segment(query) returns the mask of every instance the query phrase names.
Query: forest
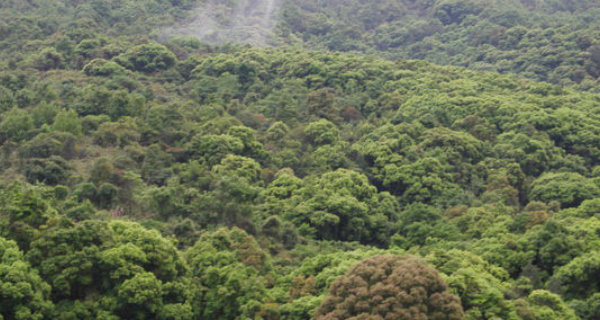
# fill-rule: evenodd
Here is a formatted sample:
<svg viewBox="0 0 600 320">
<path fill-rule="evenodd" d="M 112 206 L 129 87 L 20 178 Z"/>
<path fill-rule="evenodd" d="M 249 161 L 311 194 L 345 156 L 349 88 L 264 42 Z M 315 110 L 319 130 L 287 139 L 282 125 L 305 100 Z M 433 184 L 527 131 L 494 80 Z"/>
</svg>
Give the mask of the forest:
<svg viewBox="0 0 600 320">
<path fill-rule="evenodd" d="M 242 10 L 259 4 L 258 0 L 1 0 L 0 5 L 0 320 L 557 320 L 600 320 L 600 17 L 600 3 L 593 0 L 326 0 L 282 0 L 270 9 Z M 201 30 L 204 18 L 222 32 Z"/>
</svg>

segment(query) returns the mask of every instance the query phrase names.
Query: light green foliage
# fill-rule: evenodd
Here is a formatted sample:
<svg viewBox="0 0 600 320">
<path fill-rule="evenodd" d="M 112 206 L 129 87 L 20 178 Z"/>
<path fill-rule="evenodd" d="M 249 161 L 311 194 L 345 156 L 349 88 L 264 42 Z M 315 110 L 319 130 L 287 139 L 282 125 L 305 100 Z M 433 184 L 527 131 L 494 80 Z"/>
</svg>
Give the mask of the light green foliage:
<svg viewBox="0 0 600 320">
<path fill-rule="evenodd" d="M 509 285 L 506 281 L 509 275 L 506 271 L 501 268 L 490 265 L 474 254 L 457 250 L 453 250 L 446 252 L 437 251 L 427 257 L 428 262 L 435 266 L 442 274 L 446 275 L 445 280 L 451 290 L 460 297 L 468 319 L 519 319 L 512 301 L 506 299 L 504 294 L 508 291 Z"/>
<path fill-rule="evenodd" d="M 0 305 L 0 319 L 14 319 L 19 320 L 24 319 L 40 320 L 47 319 L 54 306 L 49 299 L 51 287 L 41 279 L 37 273 L 23 258 L 22 253 L 14 242 L 0 237 L 0 295 L 2 302 Z"/>
<path fill-rule="evenodd" d="M 521 165 L 521 169 L 527 174 L 538 175 L 548 167 L 551 155 L 548 144 L 543 142 L 532 139 L 524 134 L 517 134 L 510 132 L 501 135 L 497 137 L 497 143 L 494 147 L 494 151 L 502 158 L 511 158 Z"/>
<path fill-rule="evenodd" d="M 209 45 L 191 37 L 170 39 L 164 27 L 194 19 L 209 28 L 211 18 L 219 25 L 238 28 L 241 20 L 202 11 L 246 14 L 269 1 L 124 0 L 34 1 L 3 0 L 0 8 L 0 250 L 8 258 L 0 262 L 0 284 L 1 319 L 84 320 L 312 319 L 326 296 L 336 296 L 331 287 L 351 266 L 375 255 L 409 254 L 427 259 L 459 298 L 467 320 L 598 320 L 600 229 L 600 131 L 598 83 L 600 64 L 598 1 L 478 0 L 274 1 L 271 46 Z"/>
<path fill-rule="evenodd" d="M 479 140 L 468 133 L 452 131 L 442 127 L 424 131 L 420 141 L 419 146 L 430 153 L 436 155 L 441 154 L 448 159 L 451 163 L 464 166 L 470 163 L 475 163 L 481 160 L 484 152 L 484 144 Z"/>
<path fill-rule="evenodd" d="M 3 186 L 0 192 L 0 226 L 1 236 L 14 241 L 18 244 L 21 249 L 25 250 L 29 249 L 30 244 L 41 235 L 41 230 L 45 228 L 47 224 L 52 224 L 54 219 L 57 215 L 56 209 L 51 204 L 52 197 L 48 195 L 47 189 L 30 186 L 17 182 L 13 182 L 12 184 Z"/>
<path fill-rule="evenodd" d="M 238 229 L 229 230 L 225 229 L 220 229 L 214 232 L 203 235 L 197 243 L 187 251 L 186 255 L 194 285 L 203 288 L 194 304 L 194 313 L 196 318 L 233 319 L 244 319 L 255 318 L 261 306 L 268 298 L 264 284 L 271 269 L 270 261 L 267 256 L 252 237 L 243 231 Z"/>
<path fill-rule="evenodd" d="M 209 164 L 214 164 L 218 163 L 228 154 L 238 154 L 242 153 L 244 146 L 243 141 L 239 138 L 228 135 L 199 135 L 194 137 L 191 144 L 192 152 L 202 159 L 204 159 Z"/>
<path fill-rule="evenodd" d="M 259 164 L 251 158 L 247 158 L 240 156 L 228 155 L 222 160 L 220 164 L 213 167 L 213 171 L 215 172 L 217 176 L 234 176 L 243 179 L 245 179 L 250 182 L 254 182 L 258 180 L 261 172 L 261 168 Z"/>
<path fill-rule="evenodd" d="M 54 119 L 53 125 L 53 129 L 57 131 L 66 132 L 71 134 L 79 138 L 82 134 L 82 125 L 81 120 L 78 116 L 73 110 L 69 111 L 63 110 L 56 115 Z"/>
<path fill-rule="evenodd" d="M 563 173 L 548 173 L 535 180 L 532 184 L 530 195 L 531 200 L 537 200 L 546 202 L 553 201 L 558 201 L 563 207 L 569 207 L 578 206 L 582 201 L 596 197 L 600 195 L 600 189 L 594 182 L 576 173 L 565 172 Z"/>
<path fill-rule="evenodd" d="M 170 303 L 177 303 L 185 301 L 187 292 L 184 287 L 177 284 L 184 271 L 183 262 L 174 246 L 155 231 L 149 231 L 134 223 L 118 222 L 107 223 L 98 221 L 88 221 L 75 225 L 66 225 L 58 226 L 47 232 L 33 244 L 26 257 L 40 272 L 40 276 L 53 286 L 53 297 L 65 299 L 64 304 L 58 306 L 57 314 L 77 306 L 97 316 L 105 313 L 106 316 L 139 319 L 154 317 L 161 312 L 161 308 Z M 93 301 L 88 298 L 99 294 L 103 296 L 104 301 Z M 94 290 L 81 290 L 84 286 Z M 113 303 L 105 303 L 111 299 Z"/>
<path fill-rule="evenodd" d="M 0 138 L 2 141 L 11 140 L 15 142 L 18 142 L 24 139 L 27 135 L 28 131 L 32 129 L 33 125 L 31 116 L 24 110 L 14 108 L 9 111 L 5 115 L 0 123 Z"/>
<path fill-rule="evenodd" d="M 0 86 L 0 110 L 3 112 L 12 108 L 15 102 L 13 97 L 13 93 L 7 88 L 3 86 Z"/>
<path fill-rule="evenodd" d="M 125 69 L 117 63 L 111 61 L 107 61 L 103 59 L 95 59 L 86 64 L 83 69 L 83 72 L 91 76 L 112 76 L 126 73 L 125 72 Z"/>
<path fill-rule="evenodd" d="M 313 153 L 313 158 L 316 166 L 323 168 L 329 171 L 334 170 L 340 168 L 346 167 L 348 163 L 348 159 L 345 155 L 347 145 L 343 143 L 336 145 L 325 145 L 317 148 Z"/>
<path fill-rule="evenodd" d="M 383 168 L 383 172 L 384 178 L 383 182 L 390 192 L 401 196 L 406 203 L 415 202 L 433 202 L 437 197 L 442 196 L 445 191 L 456 187 L 452 182 L 452 177 L 447 167 L 445 168 L 443 164 L 438 160 L 434 158 L 423 158 L 413 163 L 400 166 L 394 165 L 388 165 Z"/>
<path fill-rule="evenodd" d="M 288 133 L 290 129 L 285 123 L 281 122 L 274 122 L 269 128 L 266 133 L 267 138 L 272 141 L 276 142 L 284 138 L 287 133 Z"/>
<path fill-rule="evenodd" d="M 329 144 L 333 144 L 339 140 L 339 135 L 337 127 L 332 123 L 327 120 L 323 119 L 316 122 L 312 123 L 307 126 L 305 130 L 305 133 L 310 140 L 316 145 Z"/>
<path fill-rule="evenodd" d="M 524 302 L 519 301 L 518 311 L 522 318 L 529 318 L 539 320 L 548 320 L 552 319 L 563 320 L 578 320 L 579 318 L 562 300 L 560 296 L 544 290 L 536 290 L 531 293 Z"/>
<path fill-rule="evenodd" d="M 94 141 L 99 145 L 104 147 L 113 146 L 125 146 L 136 142 L 140 137 L 137 124 L 135 122 L 132 118 L 123 117 L 116 122 L 107 122 L 100 124 L 93 134 Z"/>
<path fill-rule="evenodd" d="M 20 156 L 24 159 L 37 158 L 49 158 L 52 156 L 59 156 L 69 160 L 74 157 L 76 153 L 76 139 L 71 133 L 57 132 L 52 132 L 50 133 L 45 133 L 39 134 L 34 138 L 28 141 L 21 146 L 20 145 L 19 152 Z"/>
<path fill-rule="evenodd" d="M 278 215 L 282 212 L 291 211 L 294 205 L 289 199 L 301 189 L 304 185 L 304 181 L 294 175 L 293 171 L 284 169 L 276 173 L 275 178 L 265 189 L 262 194 L 264 202 L 265 211 L 271 215 Z"/>
<path fill-rule="evenodd" d="M 388 194 L 379 194 L 376 188 L 372 186 L 364 175 L 347 169 L 339 169 L 335 171 L 327 173 L 297 191 L 297 195 L 288 199 L 296 207 L 290 212 L 283 212 L 283 217 L 292 221 L 304 232 L 314 235 L 319 239 L 335 239 L 359 241 L 370 243 L 384 243 L 391 224 L 396 218 L 393 207 L 381 206 L 381 202 Z"/>
<path fill-rule="evenodd" d="M 157 313 L 161 307 L 162 283 L 151 273 L 138 273 L 130 279 L 126 280 L 119 286 L 118 293 L 119 299 L 133 308 L 136 307 L 146 309 L 148 313 Z M 134 318 L 145 318 L 145 314 L 137 314 L 132 310 L 128 310 L 127 313 L 134 314 Z"/>
<path fill-rule="evenodd" d="M 257 140 L 255 131 L 245 126 L 233 126 L 227 130 L 227 134 L 234 137 L 238 138 L 243 142 L 244 147 L 241 154 L 260 160 L 264 159 L 267 155 L 262 144 Z"/>
</svg>

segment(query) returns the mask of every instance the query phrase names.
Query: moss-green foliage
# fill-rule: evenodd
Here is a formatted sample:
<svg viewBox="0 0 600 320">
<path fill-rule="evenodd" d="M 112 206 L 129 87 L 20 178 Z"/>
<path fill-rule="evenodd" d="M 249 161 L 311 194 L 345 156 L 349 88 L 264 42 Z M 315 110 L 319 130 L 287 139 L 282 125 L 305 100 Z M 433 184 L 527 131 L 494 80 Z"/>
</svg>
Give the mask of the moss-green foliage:
<svg viewBox="0 0 600 320">
<path fill-rule="evenodd" d="M 188 288 L 180 281 L 185 269 L 182 258 L 172 243 L 161 237 L 158 232 L 147 230 L 137 224 L 122 222 L 85 221 L 79 224 L 66 223 L 51 229 L 34 242 L 27 254 L 27 260 L 39 270 L 41 277 L 52 286 L 52 298 L 57 302 L 56 311 L 60 318 L 77 317 L 74 313 L 83 312 L 94 317 L 107 316 L 118 319 L 136 319 L 159 318 L 165 311 L 161 308 L 186 308 Z M 103 298 L 99 300 L 91 299 L 98 296 Z M 191 315 L 184 316 L 185 319 L 191 319 Z"/>
<path fill-rule="evenodd" d="M 163 70 L 171 68 L 174 64 L 176 59 L 175 55 L 164 46 L 153 43 L 149 43 L 131 48 L 131 49 L 117 57 L 115 61 L 127 69 L 135 71 L 152 72 L 159 70 Z M 117 71 L 110 71 L 109 74 L 116 72 Z M 112 69 L 116 69 L 114 66 Z"/>
<path fill-rule="evenodd" d="M 41 279 L 37 273 L 23 257 L 22 253 L 14 242 L 0 237 L 0 296 L 2 300 L 0 307 L 0 318 L 5 319 L 48 319 L 54 306 L 49 299 L 49 295 L 51 287 Z"/>
<path fill-rule="evenodd" d="M 267 255 L 262 250 L 252 237 L 242 230 L 231 230 L 219 229 L 215 233 L 203 235 L 197 243 L 186 252 L 192 278 L 192 284 L 202 289 L 194 302 L 195 314 L 196 318 L 235 319 L 254 319 L 261 309 L 261 305 L 270 300 L 266 292 L 266 283 L 273 278 L 272 266 Z"/>
<path fill-rule="evenodd" d="M 312 313 L 326 294 L 327 285 L 317 284 L 321 270 L 288 278 L 299 258 L 323 252 L 335 255 L 335 244 L 289 257 L 290 250 L 303 243 L 309 247 L 329 241 L 358 242 L 369 246 L 402 248 L 423 256 L 458 245 L 464 254 L 455 263 L 476 263 L 476 267 L 449 265 L 431 258 L 460 296 L 467 317 L 474 319 L 494 316 L 516 319 L 535 306 L 525 299 L 534 289 L 554 289 L 572 276 L 562 270 L 578 270 L 567 266 L 597 249 L 594 197 L 599 194 L 595 164 L 600 156 L 596 140 L 595 95 L 498 75 L 430 65 L 415 61 L 390 61 L 347 54 L 243 48 L 220 53 L 191 56 L 188 60 L 174 60 L 169 69 L 140 69 L 108 74 L 89 73 L 89 68 L 48 72 L 47 78 L 38 78 L 26 63 L 16 69 L 32 76 L 16 87 L 6 83 L 14 98 L 28 92 L 30 104 L 5 110 L 1 127 L 8 133 L 2 149 L 3 179 L 17 179 L 54 186 L 61 197 L 30 190 L 24 185 L 5 188 L 6 209 L 3 236 L 16 240 L 51 287 L 57 310 L 73 309 L 73 317 L 108 315 L 119 317 L 171 317 L 160 312 L 191 317 L 226 314 L 225 318 L 274 316 L 302 319 Z M 202 231 L 222 226 L 241 228 L 255 236 L 265 255 L 273 255 L 278 272 L 267 274 L 250 267 L 227 299 L 217 298 L 217 288 L 235 280 L 227 271 L 213 279 L 206 274 L 177 271 L 175 278 L 165 278 L 157 265 L 135 264 L 145 260 L 137 250 L 128 275 L 106 284 L 96 277 L 109 277 L 115 266 L 102 264 L 99 254 L 120 244 L 110 226 L 92 221 L 110 218 L 138 220 L 178 242 L 172 248 L 193 247 Z M 69 275 L 51 272 L 50 262 L 73 263 L 61 255 L 50 258 L 55 243 L 41 249 L 42 242 L 87 228 L 105 236 L 71 249 L 92 261 L 73 268 L 56 265 L 55 270 L 73 270 Z M 297 116 L 268 111 L 275 92 L 296 102 L 288 106 Z M 204 90 L 205 86 L 224 76 L 235 90 L 219 93 Z M 26 207 L 20 199 L 29 192 L 36 194 L 36 207 Z M 563 298 L 583 301 L 582 293 L 565 290 Z M 107 297 L 96 304 L 85 301 L 91 294 Z M 180 73 L 185 64 L 192 64 L 192 78 Z M 222 264 L 237 270 L 235 259 Z M 200 268 L 187 262 L 176 268 Z M 81 291 L 83 287 L 94 287 L 92 292 Z M 59 86 L 53 79 L 66 79 Z M 99 45 L 113 45 L 109 39 Z"/>
<path fill-rule="evenodd" d="M 415 255 L 391 271 L 403 281 L 388 296 L 402 306 L 410 304 L 398 290 L 412 278 L 433 283 L 436 293 L 414 300 L 433 307 L 450 306 L 455 317 L 471 320 L 497 319 L 512 320 L 597 320 L 599 312 L 600 228 L 600 124 L 593 63 L 598 63 L 596 2 L 582 1 L 565 6 L 566 1 L 493 1 L 484 3 L 477 0 L 340 2 L 313 4 L 308 0 L 283 3 L 278 36 L 280 41 L 345 51 L 355 50 L 385 55 L 313 51 L 298 46 L 281 48 L 212 47 L 187 37 L 161 42 L 149 31 L 187 16 L 195 1 L 7 1 L 0 8 L 0 319 L 118 320 L 283 319 L 343 318 L 379 307 L 375 293 L 366 306 L 352 305 L 354 293 L 339 291 L 354 274 L 351 267 L 377 255 Z M 494 72 L 475 71 L 414 60 L 389 60 L 384 57 L 416 57 L 479 69 L 498 69 L 562 84 L 554 85 Z M 369 292 L 380 293 L 378 285 L 397 283 L 382 276 Z M 415 293 L 430 286 L 419 282 Z"/>
<path fill-rule="evenodd" d="M 279 40 L 284 43 L 293 43 L 339 51 L 360 51 L 368 53 L 377 53 L 390 58 L 425 59 L 436 63 L 465 66 L 477 70 L 513 72 L 529 78 L 565 84 L 579 84 L 580 88 L 595 90 L 600 74 L 600 39 L 596 31 L 600 25 L 598 18 L 599 3 L 591 1 L 524 1 L 502 0 L 487 1 L 473 0 L 425 0 L 379 1 L 372 3 L 350 0 L 327 1 L 303 0 L 299 1 L 284 1 L 281 17 Z"/>
</svg>

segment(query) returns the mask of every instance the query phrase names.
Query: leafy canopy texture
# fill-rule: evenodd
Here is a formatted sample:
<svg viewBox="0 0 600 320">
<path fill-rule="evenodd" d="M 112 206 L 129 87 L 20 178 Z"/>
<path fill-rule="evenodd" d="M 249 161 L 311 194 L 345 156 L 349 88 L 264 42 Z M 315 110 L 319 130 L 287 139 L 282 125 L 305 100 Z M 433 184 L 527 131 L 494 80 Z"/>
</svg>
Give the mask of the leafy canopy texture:
<svg viewBox="0 0 600 320">
<path fill-rule="evenodd" d="M 367 259 L 352 267 L 348 273 L 337 280 L 330 288 L 330 296 L 323 301 L 316 313 L 316 320 L 461 320 L 466 318 L 458 297 L 449 292 L 446 284 L 435 269 L 427 265 L 424 261 L 412 256 L 382 255 Z"/>
<path fill-rule="evenodd" d="M 15 242 L 0 237 L 0 320 L 38 320 L 45 319 L 54 306 L 49 299 L 50 286 L 42 280 L 35 270 L 23 259 L 23 255 Z"/>
</svg>

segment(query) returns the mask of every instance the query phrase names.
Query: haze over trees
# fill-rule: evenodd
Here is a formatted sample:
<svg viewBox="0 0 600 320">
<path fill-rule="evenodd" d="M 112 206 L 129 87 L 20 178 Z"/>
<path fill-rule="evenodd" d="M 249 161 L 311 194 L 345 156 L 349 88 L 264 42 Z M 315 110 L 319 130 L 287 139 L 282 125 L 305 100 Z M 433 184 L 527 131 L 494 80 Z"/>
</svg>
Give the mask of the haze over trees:
<svg viewBox="0 0 600 320">
<path fill-rule="evenodd" d="M 437 1 L 277 1 L 272 24 L 258 47 L 175 35 L 171 31 L 208 7 L 220 26 L 231 27 L 230 13 L 253 1 L 210 2 L 173 0 L 8 1 L 0 3 L 0 319 L 217 320 L 433 319 L 438 320 L 597 320 L 600 316 L 600 166 L 600 122 L 598 4 L 594 1 L 441 0 Z M 265 17 L 249 9 L 245 19 Z"/>
</svg>

